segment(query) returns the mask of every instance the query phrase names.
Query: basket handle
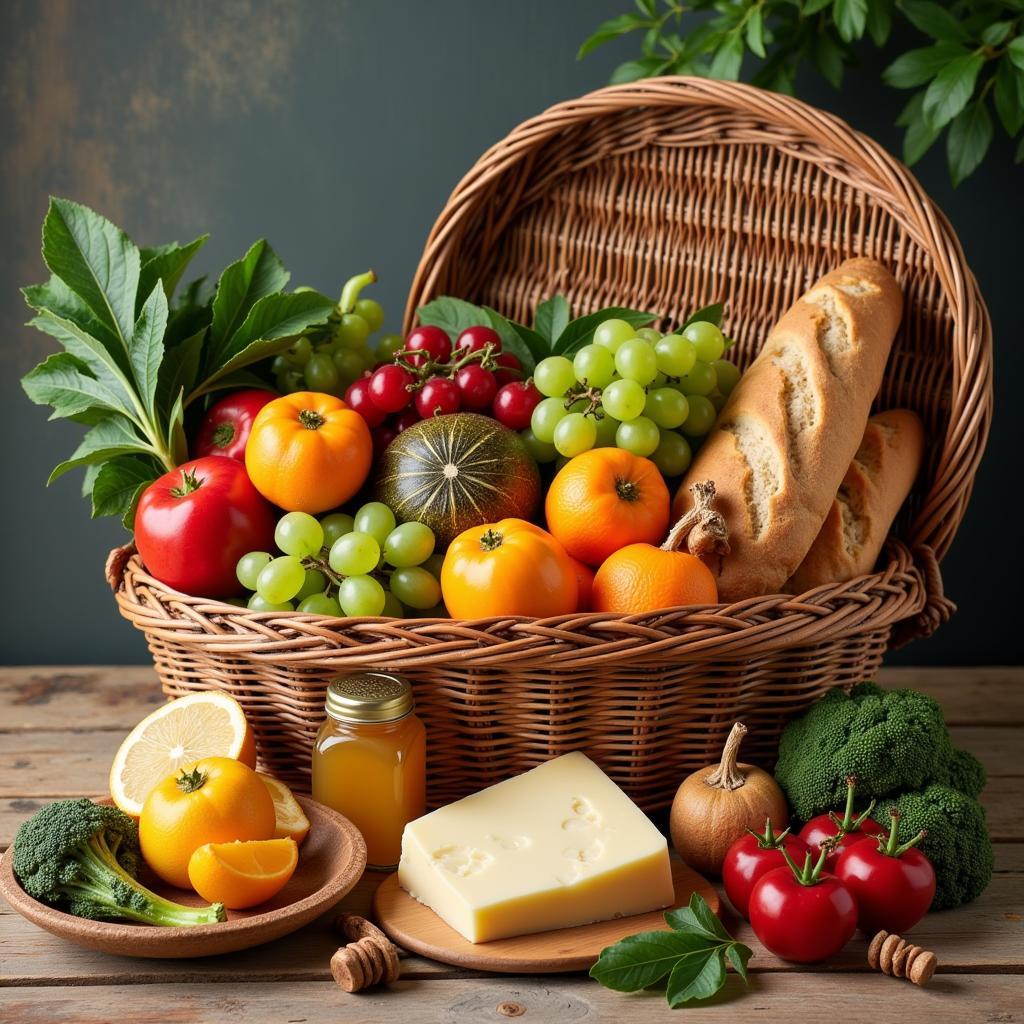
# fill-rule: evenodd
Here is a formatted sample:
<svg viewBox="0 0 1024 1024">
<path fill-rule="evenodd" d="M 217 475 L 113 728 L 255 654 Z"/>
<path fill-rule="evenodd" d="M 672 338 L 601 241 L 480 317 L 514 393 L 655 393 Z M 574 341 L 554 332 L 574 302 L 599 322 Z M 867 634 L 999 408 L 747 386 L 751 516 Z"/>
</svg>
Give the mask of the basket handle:
<svg viewBox="0 0 1024 1024">
<path fill-rule="evenodd" d="M 121 585 L 127 562 L 136 551 L 134 543 L 130 541 L 128 544 L 115 548 L 109 553 L 105 565 L 105 577 L 112 590 L 116 593 Z"/>
<path fill-rule="evenodd" d="M 899 648 L 915 640 L 929 637 L 952 616 L 957 607 L 945 594 L 940 568 L 932 546 L 921 544 L 912 549 L 914 564 L 921 575 L 925 593 L 924 607 L 915 615 L 895 624 L 892 635 L 892 648 Z"/>
</svg>

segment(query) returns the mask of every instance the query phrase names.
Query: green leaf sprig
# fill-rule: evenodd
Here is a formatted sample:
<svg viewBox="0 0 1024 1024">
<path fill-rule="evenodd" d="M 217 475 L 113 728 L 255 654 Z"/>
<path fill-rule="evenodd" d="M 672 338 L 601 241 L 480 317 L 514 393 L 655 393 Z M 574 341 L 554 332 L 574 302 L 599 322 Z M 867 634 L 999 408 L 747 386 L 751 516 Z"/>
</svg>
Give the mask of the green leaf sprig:
<svg viewBox="0 0 1024 1024">
<path fill-rule="evenodd" d="M 212 294 L 205 294 L 203 278 L 192 282 L 174 299 L 183 272 L 209 236 L 203 235 L 189 243 L 139 249 L 124 231 L 90 209 L 65 199 L 52 198 L 43 226 L 43 260 L 52 274 L 48 282 L 22 289 L 34 316 L 29 324 L 58 340 L 62 348 L 23 377 L 22 387 L 33 402 L 53 407 L 51 418 L 73 419 L 90 427 L 77 449 L 51 472 L 49 483 L 76 467 L 87 467 L 82 494 L 92 498 L 92 516 L 119 515 L 130 530 L 140 493 L 153 479 L 189 459 L 183 419 L 188 405 L 213 391 L 250 384 L 253 378 L 243 368 L 283 350 L 311 326 L 324 323 L 335 309 L 334 301 L 311 290 L 284 293 L 289 275 L 267 241 L 256 241 L 243 258 L 224 269 Z"/>
<path fill-rule="evenodd" d="M 1024 0 L 961 0 L 948 4 L 925 0 L 690 0 L 635 0 L 636 10 L 603 22 L 578 50 L 578 59 L 622 35 L 640 31 L 642 56 L 619 65 L 612 74 L 612 84 L 667 74 L 691 74 L 738 81 L 748 55 L 757 63 L 750 81 L 762 87 L 793 94 L 798 66 L 808 62 L 836 88 L 840 87 L 846 66 L 855 62 L 854 44 L 866 37 L 880 50 L 888 45 L 894 19 L 903 19 L 930 41 L 897 57 L 882 73 L 883 81 L 896 89 L 919 89 L 896 121 L 906 129 L 902 155 L 909 166 L 917 162 L 945 131 L 947 162 L 952 183 L 958 185 L 975 171 L 985 157 L 993 137 L 992 108 L 1009 138 L 1019 138 L 1015 160 L 1024 160 Z M 703 13 L 712 17 L 684 21 L 684 15 Z"/>
<path fill-rule="evenodd" d="M 590 975 L 607 988 L 624 992 L 638 991 L 658 983 L 667 976 L 666 1000 L 673 1009 L 688 1001 L 709 999 L 726 983 L 726 959 L 747 983 L 747 964 L 752 952 L 750 948 L 731 937 L 718 918 L 699 894 L 693 893 L 688 907 L 666 912 L 665 919 L 672 931 L 650 931 L 629 936 L 602 951 L 597 962 L 590 970 Z"/>
<path fill-rule="evenodd" d="M 432 300 L 416 310 L 420 323 L 441 327 L 454 340 L 461 331 L 470 326 L 489 324 L 501 338 L 503 350 L 516 356 L 527 375 L 533 372 L 536 363 L 550 355 L 572 356 L 578 350 L 591 342 L 596 328 L 607 318 L 620 318 L 635 327 L 649 326 L 657 317 L 653 314 L 622 307 L 609 307 L 573 320 L 569 304 L 565 296 L 557 295 L 539 304 L 535 313 L 533 326 L 529 327 L 511 320 L 487 306 L 477 306 L 464 300 L 445 296 Z"/>
</svg>

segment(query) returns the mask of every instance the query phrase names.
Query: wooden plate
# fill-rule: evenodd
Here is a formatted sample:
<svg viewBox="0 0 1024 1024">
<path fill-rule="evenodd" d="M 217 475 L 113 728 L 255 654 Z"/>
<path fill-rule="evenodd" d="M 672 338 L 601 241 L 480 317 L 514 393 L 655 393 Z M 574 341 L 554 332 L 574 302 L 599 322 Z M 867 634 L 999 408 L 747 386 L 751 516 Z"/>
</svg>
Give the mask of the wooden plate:
<svg viewBox="0 0 1024 1024">
<path fill-rule="evenodd" d="M 88 948 L 119 955 L 161 958 L 199 957 L 227 953 L 263 944 L 297 930 L 331 908 L 351 890 L 362 875 L 366 864 L 366 848 L 361 834 L 347 818 L 309 798 L 295 794 L 312 827 L 300 848 L 298 867 L 287 885 L 270 901 L 250 910 L 228 911 L 227 922 L 189 927 L 165 927 L 84 920 L 44 904 L 27 895 L 13 875 L 11 848 L 0 862 L 0 891 L 16 912 L 41 928 Z M 144 869 L 140 881 L 159 894 L 181 904 L 197 906 L 205 904 L 196 894 L 168 886 Z"/>
<path fill-rule="evenodd" d="M 602 950 L 629 935 L 644 931 L 669 930 L 664 918 L 665 910 L 574 927 L 475 944 L 468 941 L 428 908 L 411 897 L 398 884 L 397 872 L 382 881 L 374 896 L 374 914 L 380 926 L 392 940 L 408 950 L 451 965 L 499 973 L 552 973 L 588 970 L 597 960 Z M 673 908 L 687 905 L 693 892 L 698 892 L 715 912 L 719 911 L 719 897 L 711 883 L 680 861 L 672 858 L 672 871 L 675 888 Z"/>
</svg>

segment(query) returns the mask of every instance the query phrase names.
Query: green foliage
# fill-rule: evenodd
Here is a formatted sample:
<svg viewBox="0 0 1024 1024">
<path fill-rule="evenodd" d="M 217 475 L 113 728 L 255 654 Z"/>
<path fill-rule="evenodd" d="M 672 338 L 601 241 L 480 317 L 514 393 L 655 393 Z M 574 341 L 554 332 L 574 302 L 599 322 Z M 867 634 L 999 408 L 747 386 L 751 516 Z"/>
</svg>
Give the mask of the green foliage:
<svg viewBox="0 0 1024 1024">
<path fill-rule="evenodd" d="M 58 341 L 64 350 L 48 357 L 21 380 L 30 400 L 53 407 L 51 418 L 69 418 L 91 427 L 73 454 L 52 471 L 50 483 L 72 468 L 88 467 L 82 494 L 92 499 L 92 516 L 119 515 L 130 530 L 139 494 L 153 479 L 189 458 L 184 427 L 185 410 L 194 400 L 239 380 L 243 368 L 287 348 L 298 335 L 328 319 L 335 303 L 314 291 L 284 293 L 289 275 L 266 241 L 256 242 L 242 259 L 225 269 L 212 293 L 205 292 L 203 278 L 186 286 L 176 301 L 175 292 L 187 265 L 208 238 L 204 235 L 183 246 L 176 243 L 140 250 L 122 230 L 82 205 L 52 198 L 43 227 L 43 258 L 52 275 L 48 282 L 22 290 L 35 315 L 29 323 Z"/>
<path fill-rule="evenodd" d="M 141 859 L 136 823 L 114 806 L 96 804 L 84 798 L 75 800 L 62 800 L 46 805 L 20 826 L 13 843 L 13 872 L 28 895 L 80 917 L 97 920 L 119 919 L 158 925 L 197 925 L 226 920 L 223 904 L 194 908 L 169 902 L 136 882 Z"/>
<path fill-rule="evenodd" d="M 666 912 L 665 919 L 672 930 L 640 933 L 630 936 L 603 950 L 589 974 L 606 987 L 617 991 L 634 992 L 658 983 L 667 976 L 666 998 L 671 1008 L 676 1008 L 687 1001 L 709 999 L 724 985 L 726 974 L 726 957 L 741 977 L 747 981 L 747 963 L 751 955 L 749 948 L 733 939 L 699 894 L 693 893 L 688 907 Z"/>
<path fill-rule="evenodd" d="M 977 800 L 955 789 L 942 785 L 932 785 L 919 792 L 908 792 L 881 804 L 877 809 L 881 820 L 885 820 L 892 808 L 900 812 L 898 839 L 904 843 L 923 829 L 927 834 L 918 846 L 932 863 L 936 874 L 936 892 L 931 910 L 954 908 L 977 898 L 990 882 L 993 871 L 993 850 L 989 838 L 983 809 Z"/>
<path fill-rule="evenodd" d="M 687 74 L 738 80 L 749 55 L 754 64 L 752 84 L 792 95 L 797 69 L 807 62 L 838 89 L 846 67 L 855 62 L 855 44 L 868 38 L 878 48 L 887 48 L 894 19 L 903 18 L 929 41 L 900 55 L 882 72 L 883 81 L 897 89 L 918 89 L 896 122 L 906 128 L 902 157 L 911 166 L 946 132 L 947 161 L 952 182 L 957 186 L 981 164 L 993 139 L 992 109 L 1008 136 L 1016 138 L 1024 127 L 1024 0 L 963 0 L 948 5 L 926 0 L 692 0 L 636 0 L 636 10 L 602 23 L 577 53 L 580 59 L 607 42 L 633 32 L 641 33 L 641 57 L 620 65 L 612 74 L 612 84 L 665 74 Z M 1016 162 L 1024 161 L 1024 136 L 1016 152 Z"/>
</svg>

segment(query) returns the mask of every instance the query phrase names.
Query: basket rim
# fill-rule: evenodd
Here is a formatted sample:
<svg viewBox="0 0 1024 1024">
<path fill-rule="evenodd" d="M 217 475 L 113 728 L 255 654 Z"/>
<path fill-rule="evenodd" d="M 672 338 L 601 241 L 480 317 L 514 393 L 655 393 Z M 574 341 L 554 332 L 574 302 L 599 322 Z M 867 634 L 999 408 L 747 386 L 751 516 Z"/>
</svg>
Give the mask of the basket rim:
<svg viewBox="0 0 1024 1024">
<path fill-rule="evenodd" d="M 845 582 L 823 585 L 801 595 L 773 594 L 728 604 L 689 606 L 630 616 L 583 612 L 543 619 L 512 616 L 464 620 L 445 618 L 327 617 L 298 612 L 255 612 L 215 599 L 196 597 L 173 590 L 146 572 L 132 543 L 113 550 L 107 561 L 107 577 L 123 616 L 148 635 L 165 641 L 202 647 L 205 652 L 306 665 L 327 659 L 334 666 L 346 655 L 354 661 L 372 660 L 397 666 L 436 664 L 457 657 L 478 664 L 508 664 L 510 658 L 571 658 L 575 667 L 589 659 L 595 664 L 636 649 L 695 660 L 744 660 L 790 648 L 856 636 L 871 631 L 896 628 L 910 637 L 927 634 L 948 617 L 954 607 L 941 596 L 941 584 L 928 576 L 939 571 L 928 548 L 912 551 L 899 541 L 890 541 L 888 563 L 878 571 Z"/>
<path fill-rule="evenodd" d="M 908 168 L 879 144 L 837 116 L 798 99 L 740 83 L 689 76 L 666 76 L 602 88 L 555 105 L 528 119 L 490 147 L 456 185 L 429 234 L 410 289 L 403 328 L 407 332 L 415 322 L 417 308 L 435 294 L 453 248 L 480 205 L 487 186 L 514 167 L 530 160 L 537 148 L 572 126 L 633 110 L 688 106 L 743 112 L 761 120 L 766 127 L 761 143 L 784 144 L 769 135 L 771 129 L 793 133 L 784 150 L 797 159 L 812 160 L 802 144 L 809 142 L 832 155 L 826 172 L 843 181 L 842 165 L 855 166 L 863 179 L 851 183 L 887 208 L 929 257 L 949 306 L 951 324 L 951 372 L 950 406 L 944 430 L 932 438 L 941 448 L 934 472 L 907 537 L 913 547 L 929 545 L 940 562 L 951 544 L 966 508 L 991 428 L 993 399 L 991 320 L 974 275 L 967 266 L 962 246 L 947 217 L 934 203 Z M 722 137 L 716 144 L 749 145 L 755 143 Z"/>
</svg>

